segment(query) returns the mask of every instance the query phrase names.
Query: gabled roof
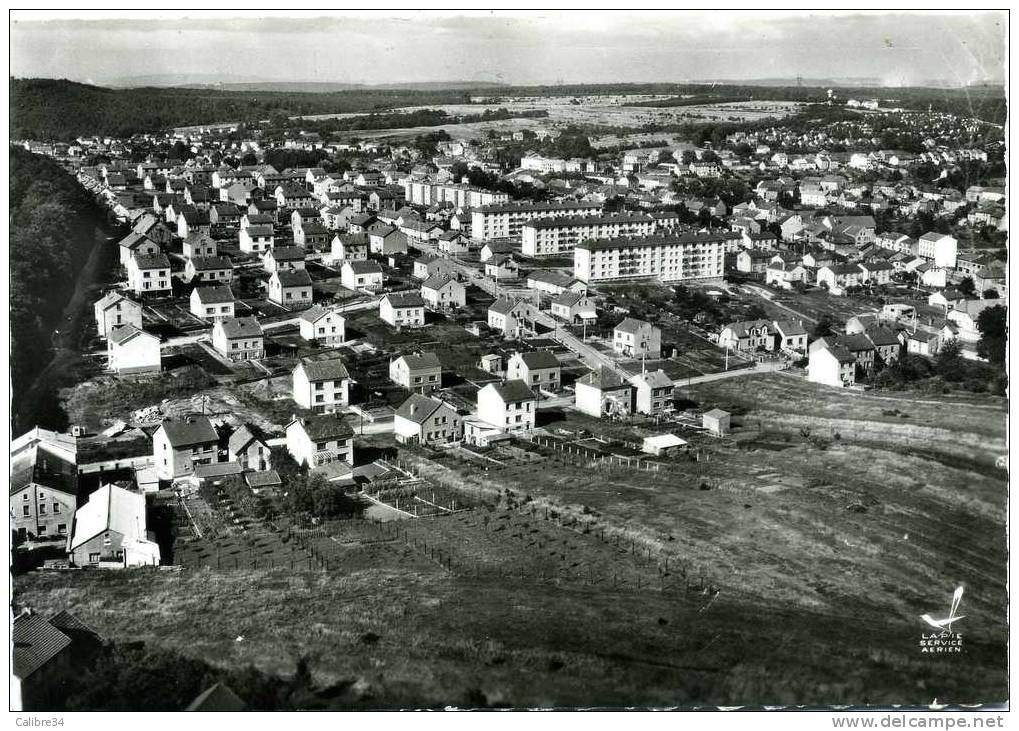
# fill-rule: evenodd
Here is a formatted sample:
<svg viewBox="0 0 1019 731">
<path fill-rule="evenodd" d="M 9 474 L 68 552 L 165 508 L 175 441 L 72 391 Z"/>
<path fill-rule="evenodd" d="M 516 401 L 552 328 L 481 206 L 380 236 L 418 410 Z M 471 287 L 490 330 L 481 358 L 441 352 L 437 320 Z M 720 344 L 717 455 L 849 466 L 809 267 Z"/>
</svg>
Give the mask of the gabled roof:
<svg viewBox="0 0 1019 731">
<path fill-rule="evenodd" d="M 510 380 L 505 382 L 497 384 L 493 383 L 483 387 L 486 389 L 490 388 L 494 389 L 504 403 L 508 403 L 535 400 L 536 397 L 524 380 Z"/>
<path fill-rule="evenodd" d="M 159 253 L 160 254 L 138 255 L 133 257 L 136 266 L 139 270 L 154 269 L 170 269 L 170 262 L 165 254 Z"/>
<path fill-rule="evenodd" d="M 307 270 L 301 269 L 295 270 L 278 270 L 274 272 L 272 276 L 278 279 L 279 283 L 283 287 L 312 286 L 312 281 L 310 275 Z"/>
<path fill-rule="evenodd" d="M 203 304 L 212 304 L 233 303 L 235 299 L 230 287 L 226 285 L 212 285 L 196 287 L 194 292 L 197 297 L 199 302 Z"/>
<path fill-rule="evenodd" d="M 534 351 L 516 354 L 528 369 L 536 369 L 557 368 L 561 367 L 560 361 L 554 354 L 546 350 Z"/>
<path fill-rule="evenodd" d="M 137 249 L 141 244 L 147 243 L 158 246 L 158 244 L 146 235 L 133 230 L 118 243 L 120 247 L 132 250 Z"/>
<path fill-rule="evenodd" d="M 342 320 L 343 318 L 335 308 L 319 304 L 313 306 L 299 315 L 299 319 L 307 322 L 314 323 L 328 315 L 334 314 Z"/>
<path fill-rule="evenodd" d="M 612 390 L 626 387 L 629 388 L 630 384 L 624 381 L 614 370 L 602 366 L 599 370 L 590 372 L 578 380 L 577 383 L 596 387 L 602 390 Z"/>
<path fill-rule="evenodd" d="M 620 332 L 636 334 L 642 329 L 652 327 L 650 323 L 634 318 L 627 317 L 618 324 L 614 330 Z"/>
<path fill-rule="evenodd" d="M 238 454 L 247 448 L 254 440 L 265 444 L 265 437 L 256 426 L 248 424 L 242 424 L 230 437 L 228 443 L 229 454 Z"/>
<path fill-rule="evenodd" d="M 185 710 L 189 712 L 239 712 L 247 709 L 246 705 L 227 685 L 217 682 L 194 699 Z"/>
<path fill-rule="evenodd" d="M 762 327 L 767 328 L 768 330 L 772 329 L 772 323 L 766 320 L 759 319 L 750 321 L 740 321 L 728 324 L 722 329 L 731 329 L 737 338 L 747 337 L 750 329 L 758 329 Z"/>
<path fill-rule="evenodd" d="M 523 300 L 519 300 L 508 297 L 501 297 L 489 306 L 488 311 L 497 313 L 498 314 L 508 314 L 516 307 L 524 302 Z"/>
<path fill-rule="evenodd" d="M 837 340 L 837 345 L 842 347 L 851 352 L 857 352 L 873 350 L 874 346 L 869 337 L 863 334 L 848 334 L 840 336 Z"/>
<path fill-rule="evenodd" d="M 238 318 L 230 318 L 217 321 L 217 326 L 221 327 L 225 337 L 229 339 L 262 337 L 263 333 L 262 328 L 255 317 L 240 317 Z"/>
<path fill-rule="evenodd" d="M 336 439 L 344 439 L 352 437 L 354 433 L 352 428 L 345 419 L 338 415 L 332 414 L 322 415 L 296 419 L 287 424 L 288 429 L 298 423 L 312 441 Z"/>
<path fill-rule="evenodd" d="M 12 630 L 13 658 L 13 672 L 19 679 L 24 680 L 51 661 L 71 644 L 71 639 L 50 622 L 36 614 L 22 614 L 14 619 Z"/>
<path fill-rule="evenodd" d="M 158 341 L 157 337 L 144 331 L 130 324 L 124 324 L 113 327 L 109 334 L 109 341 L 115 344 L 120 345 L 140 335 L 146 336 Z"/>
<path fill-rule="evenodd" d="M 415 292 L 408 293 L 389 293 L 382 297 L 383 301 L 388 300 L 390 304 L 394 309 L 403 308 L 424 307 L 424 301 L 420 294 Z"/>
<path fill-rule="evenodd" d="M 415 423 L 420 424 L 427 420 L 432 414 L 445 404 L 442 400 L 429 397 L 418 393 L 414 393 L 405 400 L 396 411 L 396 415 Z"/>
<path fill-rule="evenodd" d="M 377 262 L 373 260 L 347 260 L 342 267 L 350 269 L 352 273 L 356 275 L 371 274 L 383 274 L 382 266 Z"/>
<path fill-rule="evenodd" d="M 421 287 L 424 289 L 439 290 L 451 282 L 456 283 L 455 279 L 449 275 L 439 273 L 441 274 L 433 274 L 423 281 Z"/>
<path fill-rule="evenodd" d="M 643 383 L 653 389 L 669 387 L 674 387 L 674 382 L 660 369 L 655 371 L 651 371 L 633 376 L 630 380 L 636 387 Z"/>
<path fill-rule="evenodd" d="M 432 352 L 423 352 L 416 354 L 405 354 L 396 360 L 403 360 L 406 364 L 409 371 L 439 369 L 441 370 L 442 365 L 440 360 L 436 354 Z"/>
<path fill-rule="evenodd" d="M 141 306 L 120 293 L 115 291 L 109 292 L 96 302 L 96 306 L 103 310 L 109 309 L 117 304 L 126 302 L 134 306 L 140 307 Z"/>
<path fill-rule="evenodd" d="M 302 368 L 309 381 L 332 381 L 348 379 L 349 373 L 343 362 L 340 358 L 330 358 L 322 360 L 303 360 L 298 364 L 297 368 Z"/>
<path fill-rule="evenodd" d="M 264 237 L 274 237 L 274 230 L 272 225 L 262 224 L 251 224 L 250 222 L 244 230 L 249 238 Z"/>
<path fill-rule="evenodd" d="M 781 321 L 777 321 L 774 323 L 776 327 L 781 333 L 783 337 L 806 335 L 807 333 L 801 322 L 789 320 L 785 320 Z"/>
<path fill-rule="evenodd" d="M 875 347 L 882 346 L 900 345 L 899 340 L 897 335 L 892 331 L 883 327 L 875 325 L 871 325 L 866 328 L 865 333 Z"/>
<path fill-rule="evenodd" d="M 203 271 L 227 269 L 233 269 L 233 265 L 231 259 L 227 256 L 216 255 L 218 256 L 205 256 L 193 257 L 190 259 L 191 265 L 195 271 Z"/>
<path fill-rule="evenodd" d="M 584 293 L 567 290 L 558 295 L 550 301 L 550 304 L 572 307 L 578 304 L 588 296 Z"/>
<path fill-rule="evenodd" d="M 113 484 L 105 484 L 89 496 L 87 503 L 75 512 L 73 533 L 70 545 L 72 550 L 106 531 L 114 531 L 128 538 L 145 540 L 145 497 L 142 493 L 131 491 Z"/>
<path fill-rule="evenodd" d="M 168 418 L 163 420 L 161 425 L 171 446 L 177 448 L 209 443 L 218 441 L 218 435 L 206 415 L 192 414 L 182 418 Z"/>
</svg>

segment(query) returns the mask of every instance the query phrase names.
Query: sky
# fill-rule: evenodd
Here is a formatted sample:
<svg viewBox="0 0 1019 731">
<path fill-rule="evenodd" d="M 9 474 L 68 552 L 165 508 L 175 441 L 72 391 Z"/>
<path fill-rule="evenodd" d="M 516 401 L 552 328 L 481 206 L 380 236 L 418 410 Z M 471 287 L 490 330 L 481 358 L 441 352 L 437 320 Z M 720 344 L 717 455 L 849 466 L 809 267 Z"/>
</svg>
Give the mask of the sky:
<svg viewBox="0 0 1019 731">
<path fill-rule="evenodd" d="M 400 13 L 392 12 L 327 17 L 317 14 L 232 17 L 224 13 L 179 18 L 123 13 L 113 17 L 93 13 L 76 16 L 11 13 L 11 76 L 62 78 L 103 85 L 248 81 L 291 81 L 378 84 L 441 81 L 480 81 L 519 84 L 706 81 L 717 80 L 864 78 L 888 85 L 917 85 L 937 80 L 953 84 L 1002 82 L 1007 18 L 1003 13 L 939 15 L 925 14 L 786 14 L 719 11 L 710 13 L 504 12 Z"/>
</svg>

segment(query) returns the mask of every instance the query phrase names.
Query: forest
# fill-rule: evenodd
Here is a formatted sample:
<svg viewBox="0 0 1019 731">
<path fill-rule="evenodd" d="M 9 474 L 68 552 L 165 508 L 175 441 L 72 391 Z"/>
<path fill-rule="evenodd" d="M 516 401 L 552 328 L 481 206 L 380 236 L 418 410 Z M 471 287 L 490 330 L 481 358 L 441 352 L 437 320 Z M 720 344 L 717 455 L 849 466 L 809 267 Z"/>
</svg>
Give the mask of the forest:
<svg viewBox="0 0 1019 731">
<path fill-rule="evenodd" d="M 19 400 L 25 398 L 28 387 L 47 361 L 53 341 L 52 332 L 60 323 L 61 315 L 73 292 L 76 276 L 90 255 L 99 226 L 105 221 L 104 212 L 70 174 L 48 158 L 30 153 L 21 148 L 10 147 L 10 316 L 11 374 L 14 398 L 14 414 L 19 414 Z"/>
</svg>

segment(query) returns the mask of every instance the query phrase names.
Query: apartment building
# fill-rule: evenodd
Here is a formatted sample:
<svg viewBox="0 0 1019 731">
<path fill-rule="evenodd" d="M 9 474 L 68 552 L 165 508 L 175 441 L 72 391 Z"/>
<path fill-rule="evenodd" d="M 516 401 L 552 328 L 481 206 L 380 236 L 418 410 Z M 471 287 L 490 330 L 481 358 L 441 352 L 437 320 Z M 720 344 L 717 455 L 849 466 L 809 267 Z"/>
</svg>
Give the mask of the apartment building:
<svg viewBox="0 0 1019 731">
<path fill-rule="evenodd" d="M 428 206 L 446 203 L 451 203 L 454 208 L 477 207 L 508 203 L 510 199 L 508 194 L 468 185 L 453 183 L 442 183 L 423 180 L 407 180 L 404 185 L 405 199 L 412 205 Z"/>
<path fill-rule="evenodd" d="M 533 219 L 522 225 L 521 239 L 523 255 L 531 257 L 553 256 L 573 251 L 577 244 L 584 240 L 650 236 L 656 229 L 656 220 L 649 215 L 638 213 L 615 215 L 577 216 Z"/>
<path fill-rule="evenodd" d="M 592 216 L 602 214 L 601 204 L 587 201 L 564 201 L 543 203 L 511 203 L 478 207 L 471 210 L 471 233 L 473 238 L 486 241 L 521 237 L 524 223 L 537 218 L 576 216 Z"/>
<path fill-rule="evenodd" d="M 663 282 L 673 282 L 722 278 L 724 270 L 724 253 L 731 240 L 739 241 L 740 235 L 736 232 L 675 235 L 645 238 L 598 239 L 579 243 L 574 250 L 574 276 L 585 283 L 637 279 L 657 279 Z"/>
</svg>

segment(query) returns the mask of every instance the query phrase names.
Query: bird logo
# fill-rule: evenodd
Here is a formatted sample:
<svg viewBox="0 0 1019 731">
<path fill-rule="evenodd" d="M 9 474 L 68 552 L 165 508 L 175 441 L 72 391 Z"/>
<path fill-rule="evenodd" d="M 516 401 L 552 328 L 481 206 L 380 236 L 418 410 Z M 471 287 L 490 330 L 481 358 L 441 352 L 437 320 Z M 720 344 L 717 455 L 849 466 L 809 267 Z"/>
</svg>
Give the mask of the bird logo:
<svg viewBox="0 0 1019 731">
<path fill-rule="evenodd" d="M 950 606 L 950 610 L 948 616 L 943 618 L 935 618 L 928 614 L 923 614 L 921 617 L 927 624 L 936 629 L 951 632 L 952 624 L 965 617 L 962 615 L 958 615 L 957 613 L 964 591 L 964 586 L 959 586 L 955 591 Z"/>
</svg>

